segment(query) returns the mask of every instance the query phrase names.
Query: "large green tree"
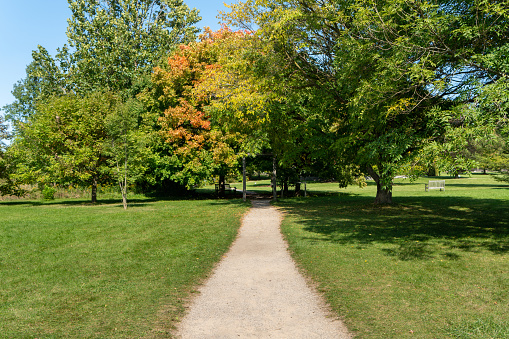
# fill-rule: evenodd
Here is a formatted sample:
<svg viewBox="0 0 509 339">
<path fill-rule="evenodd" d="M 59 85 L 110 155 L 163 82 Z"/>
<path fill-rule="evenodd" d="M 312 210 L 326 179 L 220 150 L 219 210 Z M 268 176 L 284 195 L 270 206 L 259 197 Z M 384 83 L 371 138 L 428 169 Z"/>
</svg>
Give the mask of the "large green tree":
<svg viewBox="0 0 509 339">
<path fill-rule="evenodd" d="M 198 30 L 194 25 L 201 19 L 196 9 L 191 9 L 181 0 L 68 0 L 72 14 L 67 31 L 70 46 L 74 51 L 71 58 L 72 68 L 72 81 L 78 92 L 88 92 L 98 89 L 119 90 L 124 91 L 132 88 L 138 76 L 149 74 L 153 68 L 179 44 L 187 43 L 195 39 Z"/>
<path fill-rule="evenodd" d="M 206 70 L 206 75 L 200 85 L 201 89 L 213 97 L 207 109 L 213 118 L 225 125 L 231 130 L 248 136 L 242 147 L 242 154 L 270 154 L 276 158 L 278 178 L 284 188 L 288 188 L 288 183 L 298 181 L 300 176 L 311 172 L 325 174 L 329 177 L 338 178 L 338 171 L 333 167 L 336 163 L 329 149 L 332 139 L 328 137 L 329 122 L 325 116 L 317 113 L 322 112 L 328 101 L 323 100 L 324 93 L 319 93 L 319 89 L 306 87 L 298 91 L 293 88 L 302 85 L 298 75 L 291 75 L 292 71 L 275 51 L 274 47 L 250 32 L 235 32 L 238 37 L 222 44 L 217 57 L 219 66 Z"/>
<path fill-rule="evenodd" d="M 453 106 L 474 103 L 478 88 L 504 80 L 503 59 L 507 37 L 507 4 L 503 2 L 473 1 L 411 1 L 403 0 L 369 1 L 359 0 L 353 1 L 331 0 L 310 1 L 248 0 L 234 5 L 229 16 L 234 23 L 246 26 L 253 24 L 259 27 L 258 34 L 280 57 L 287 72 L 286 81 L 281 81 L 273 87 L 283 90 L 289 86 L 296 91 L 319 89 L 326 107 L 320 114 L 331 121 L 330 132 L 335 135 L 335 149 L 343 162 L 360 165 L 377 183 L 376 203 L 390 203 L 392 199 L 392 179 L 403 164 L 407 163 L 429 142 L 440 138 L 450 123 L 442 118 Z"/>
</svg>

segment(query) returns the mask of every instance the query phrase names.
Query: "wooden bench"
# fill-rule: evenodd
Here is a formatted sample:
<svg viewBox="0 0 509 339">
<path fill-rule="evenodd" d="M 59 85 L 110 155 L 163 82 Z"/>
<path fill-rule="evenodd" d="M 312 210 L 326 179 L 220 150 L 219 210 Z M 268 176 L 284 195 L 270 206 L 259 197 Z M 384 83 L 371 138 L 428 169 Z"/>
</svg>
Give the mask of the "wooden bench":
<svg viewBox="0 0 509 339">
<path fill-rule="evenodd" d="M 226 184 L 224 185 L 225 189 L 225 193 L 228 192 L 234 194 L 236 193 L 236 187 L 231 187 L 230 184 Z M 219 194 L 220 189 L 219 184 L 215 184 L 215 188 L 216 194 Z"/>
<path fill-rule="evenodd" d="M 434 189 L 439 189 L 440 191 L 444 190 L 445 192 L 445 180 L 431 180 L 427 183 L 429 184 L 425 184 L 425 191 L 428 191 Z"/>
</svg>

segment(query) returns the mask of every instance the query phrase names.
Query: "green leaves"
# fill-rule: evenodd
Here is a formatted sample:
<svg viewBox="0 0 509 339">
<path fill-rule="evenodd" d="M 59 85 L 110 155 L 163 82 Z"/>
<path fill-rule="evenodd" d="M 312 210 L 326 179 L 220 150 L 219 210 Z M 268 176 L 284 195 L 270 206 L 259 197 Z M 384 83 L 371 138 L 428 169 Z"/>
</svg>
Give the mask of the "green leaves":
<svg viewBox="0 0 509 339">
<path fill-rule="evenodd" d="M 39 45 L 37 50 L 32 52 L 33 61 L 27 66 L 26 71 L 27 77 L 15 84 L 12 93 L 15 98 L 13 103 L 4 107 L 7 120 L 12 122 L 15 132 L 21 132 L 20 125 L 36 112 L 36 106 L 38 101 L 42 101 L 54 95 L 61 95 L 71 90 L 72 86 L 68 81 L 67 68 L 68 56 L 68 51 L 66 47 L 60 50 L 56 58 L 51 57 L 46 49 Z"/>
<path fill-rule="evenodd" d="M 379 186 L 390 190 L 392 176 L 404 165 L 410 162 L 428 142 L 440 137 L 446 131 L 443 114 L 452 107 L 470 102 L 482 92 L 475 89 L 504 77 L 507 34 L 507 6 L 504 2 L 472 1 L 420 1 L 392 0 L 375 2 L 366 0 L 344 1 L 325 0 L 319 3 L 310 1 L 249 0 L 232 6 L 231 20 L 239 24 L 254 23 L 260 27 L 256 35 L 267 44 L 266 53 L 273 53 L 278 61 L 277 69 L 282 70 L 273 87 L 265 91 L 278 92 L 279 97 L 297 98 L 313 93 L 323 104 L 312 107 L 307 100 L 304 110 L 312 110 L 332 127 L 325 131 L 335 140 L 333 148 L 342 162 L 371 169 Z M 287 126 L 279 120 L 273 119 L 279 124 Z M 277 113 L 283 115 L 284 108 Z M 436 111 L 437 106 L 445 109 Z"/>
<path fill-rule="evenodd" d="M 37 105 L 37 114 L 31 116 L 23 126 L 23 134 L 16 136 L 11 147 L 10 151 L 14 153 L 19 162 L 16 176 L 21 182 L 54 183 L 77 183 L 83 185 L 93 185 L 104 179 L 107 172 L 103 145 L 107 135 L 104 125 L 105 115 L 115 106 L 115 98 L 110 95 L 95 94 L 82 98 L 72 94 L 49 98 Z"/>
<path fill-rule="evenodd" d="M 68 0 L 72 15 L 68 22 L 67 36 L 70 47 L 65 46 L 52 58 L 41 45 L 33 54 L 33 62 L 27 67 L 27 78 L 19 82 L 14 88 L 15 102 L 5 108 L 9 119 L 14 123 L 16 138 L 10 152 L 20 160 L 17 177 L 26 182 L 38 182 L 77 183 L 94 186 L 99 182 L 123 178 L 124 187 L 140 179 L 153 155 L 147 145 L 153 141 L 154 116 L 149 113 L 145 114 L 143 106 L 133 98 L 151 84 L 147 80 L 156 65 L 179 44 L 194 40 L 198 29 L 192 25 L 199 21 L 198 11 L 189 9 L 182 0 Z M 152 123 L 144 121 L 152 119 Z"/>
<path fill-rule="evenodd" d="M 67 33 L 71 47 L 75 49 L 72 58 L 77 77 L 73 79 L 80 92 L 100 89 L 115 90 L 124 90 L 129 88 L 133 83 L 135 77 L 141 74 L 149 74 L 154 66 L 180 43 L 186 43 L 194 39 L 198 29 L 192 26 L 200 19 L 197 10 L 191 10 L 180 0 L 164 1 L 140 0 L 94 1 L 87 0 L 71 1 L 68 1 L 73 15 L 69 21 L 69 25 Z"/>
</svg>

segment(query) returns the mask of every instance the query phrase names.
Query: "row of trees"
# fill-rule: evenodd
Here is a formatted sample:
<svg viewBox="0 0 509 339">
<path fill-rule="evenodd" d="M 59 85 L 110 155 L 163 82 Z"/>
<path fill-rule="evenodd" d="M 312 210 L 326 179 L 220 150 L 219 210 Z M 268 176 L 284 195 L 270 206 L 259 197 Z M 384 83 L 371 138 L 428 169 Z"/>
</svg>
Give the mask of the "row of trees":
<svg viewBox="0 0 509 339">
<path fill-rule="evenodd" d="M 91 184 L 93 201 L 97 183 L 116 179 L 125 197 L 129 183 L 144 187 L 174 183 L 190 188 L 218 175 L 222 183 L 226 175 L 237 170 L 239 157 L 251 154 L 269 154 L 276 159 L 282 188 L 302 175 L 311 175 L 337 179 L 343 187 L 368 174 L 377 184 L 376 203 L 392 203 L 392 179 L 403 171 L 416 176 L 441 168 L 456 174 L 478 165 L 485 168 L 508 169 L 508 135 L 507 113 L 509 6 L 505 1 L 325 0 L 248 0 L 232 5 L 223 20 L 244 30 L 234 32 L 225 27 L 217 32 L 206 31 L 196 40 L 197 11 L 191 10 L 180 0 L 119 0 L 113 1 L 69 0 L 73 14 L 68 27 L 69 43 L 53 58 L 41 47 L 35 51 L 25 79 L 14 86 L 15 102 L 4 109 L 15 130 L 12 145 L 0 149 L 4 191 L 18 182 Z"/>
<path fill-rule="evenodd" d="M 125 199 L 127 186 L 135 182 L 146 185 L 167 178 L 164 173 L 147 172 L 157 159 L 153 152 L 157 131 L 157 118 L 145 111 L 136 96 L 150 86 L 150 75 L 154 67 L 159 64 L 179 45 L 194 41 L 199 30 L 193 25 L 200 20 L 197 10 L 191 10 L 180 0 L 120 0 L 116 1 L 68 0 L 72 13 L 67 30 L 68 42 L 53 58 L 41 45 L 33 54 L 33 61 L 27 68 L 27 77 L 14 85 L 15 102 L 5 107 L 6 116 L 13 128 L 14 137 L 8 151 L 11 160 L 9 169 L 11 182 L 22 183 L 35 183 L 78 184 L 92 187 L 92 202 L 96 201 L 97 184 L 106 182 L 117 181 Z"/>
</svg>

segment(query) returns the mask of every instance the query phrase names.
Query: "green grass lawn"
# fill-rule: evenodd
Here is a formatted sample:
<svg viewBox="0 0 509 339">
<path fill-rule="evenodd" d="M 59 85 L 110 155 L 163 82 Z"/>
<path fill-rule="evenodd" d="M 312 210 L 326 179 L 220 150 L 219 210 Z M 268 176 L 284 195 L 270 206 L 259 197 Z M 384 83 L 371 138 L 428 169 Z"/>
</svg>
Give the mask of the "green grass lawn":
<svg viewBox="0 0 509 339">
<path fill-rule="evenodd" d="M 290 244 L 290 248 L 299 265 L 314 279 L 332 307 L 345 321 L 349 329 L 357 334 L 359 338 L 509 338 L 509 186 L 495 181 L 490 176 L 474 175 L 470 178 L 452 179 L 446 178 L 446 190 L 425 192 L 424 184 L 429 179 L 421 179 L 414 183 L 399 178 L 394 183 L 394 206 L 378 207 L 373 205 L 376 189 L 372 182 L 364 189 L 356 188 L 338 189 L 336 184 L 308 184 L 311 197 L 280 200 L 277 204 L 287 213 L 283 225 L 283 231 Z"/>
<path fill-rule="evenodd" d="M 287 213 L 282 228 L 297 262 L 317 283 L 334 310 L 360 338 L 509 338 L 509 186 L 492 180 L 489 176 L 475 175 L 470 178 L 454 179 L 446 178 L 446 191 L 424 192 L 425 178 L 412 183 L 404 179 L 396 179 L 394 189 L 394 206 L 374 207 L 375 187 L 371 181 L 365 189 L 355 187 L 340 190 L 335 183 L 307 183 L 308 198 L 283 199 L 276 203 Z M 131 202 L 126 212 L 118 202 L 106 201 L 96 205 L 74 200 L 0 202 L 0 338 L 166 338 L 184 311 L 184 306 L 197 285 L 207 274 L 228 248 L 236 234 L 247 205 L 235 200 L 158 201 L 138 199 Z M 270 181 L 249 182 L 247 190 L 270 194 Z M 202 190 L 209 194 L 213 187 Z"/>
<path fill-rule="evenodd" d="M 241 217 L 248 207 L 237 200 L 160 201 L 140 200 L 130 203 L 130 207 L 126 212 L 118 202 L 104 202 L 98 205 L 91 205 L 83 201 L 57 201 L 49 203 L 20 201 L 0 203 L 0 338 L 167 338 L 169 331 L 184 312 L 184 304 L 198 282 L 205 277 L 229 247 L 237 232 Z"/>
</svg>

